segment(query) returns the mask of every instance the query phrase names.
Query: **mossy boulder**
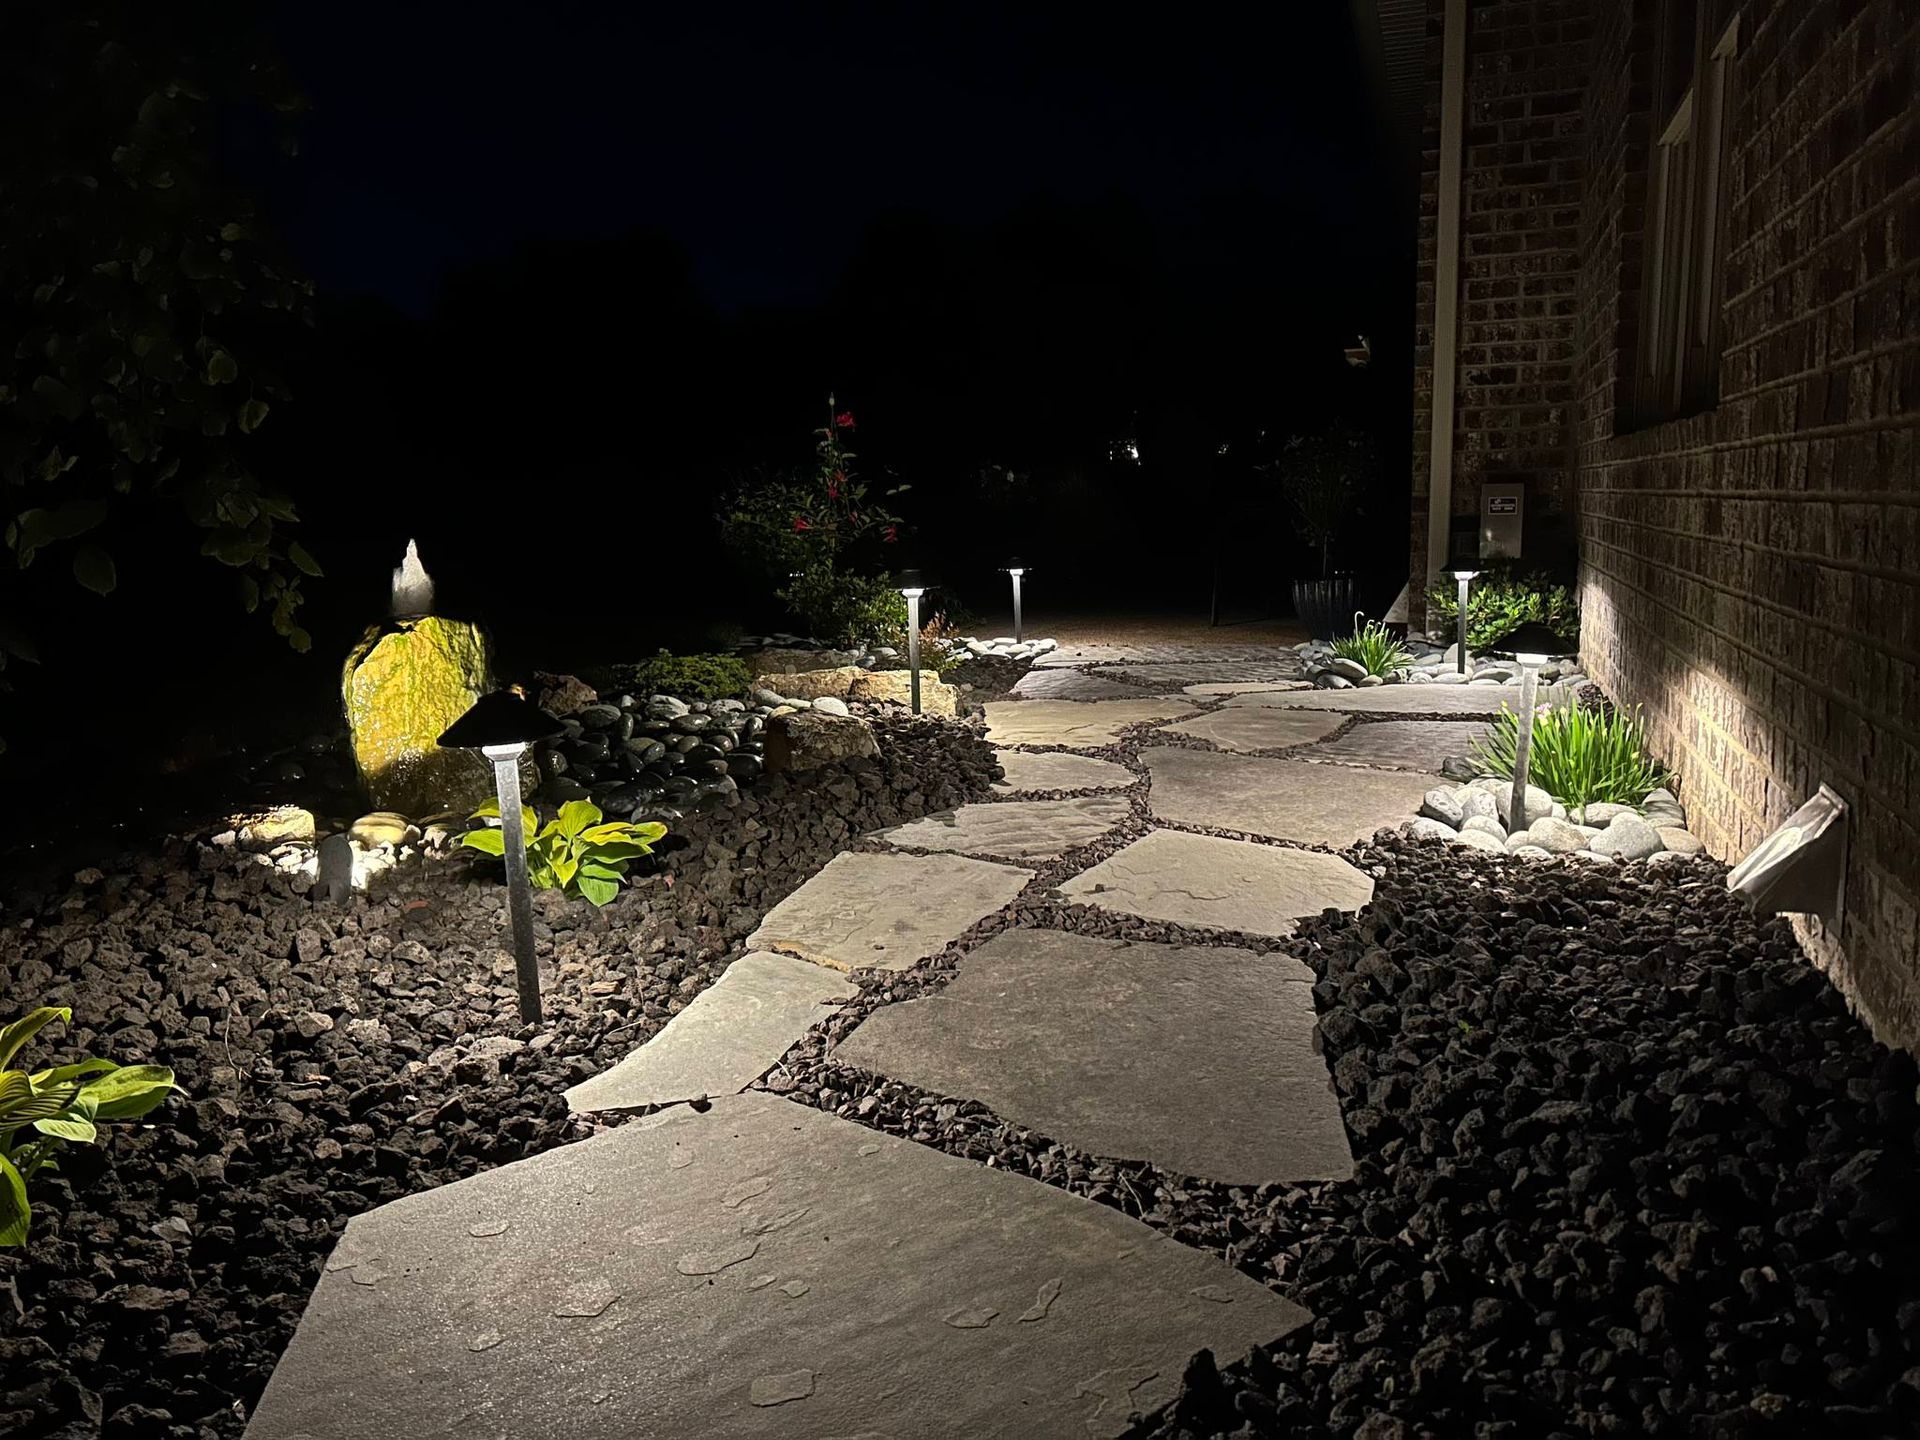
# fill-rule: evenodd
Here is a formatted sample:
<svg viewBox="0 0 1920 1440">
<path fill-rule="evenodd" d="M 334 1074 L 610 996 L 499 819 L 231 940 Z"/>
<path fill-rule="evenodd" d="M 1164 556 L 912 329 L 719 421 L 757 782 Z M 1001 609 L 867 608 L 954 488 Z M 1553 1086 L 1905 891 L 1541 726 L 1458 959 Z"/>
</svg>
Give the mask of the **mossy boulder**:
<svg viewBox="0 0 1920 1440">
<path fill-rule="evenodd" d="M 364 788 L 375 807 L 414 817 L 472 808 L 492 794 L 491 769 L 477 752 L 438 748 L 436 738 L 490 688 L 490 650 L 485 634 L 476 624 L 437 616 L 390 620 L 369 630 L 350 654 L 343 669 L 342 692 L 356 765 Z"/>
</svg>

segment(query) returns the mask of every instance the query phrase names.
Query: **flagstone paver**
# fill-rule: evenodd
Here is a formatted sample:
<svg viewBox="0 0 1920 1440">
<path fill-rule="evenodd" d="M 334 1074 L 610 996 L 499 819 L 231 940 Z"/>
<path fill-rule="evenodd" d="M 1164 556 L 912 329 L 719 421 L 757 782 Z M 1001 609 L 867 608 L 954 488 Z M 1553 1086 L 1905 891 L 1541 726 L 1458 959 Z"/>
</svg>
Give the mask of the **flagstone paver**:
<svg viewBox="0 0 1920 1440">
<path fill-rule="evenodd" d="M 1270 693 L 1313 688 L 1309 681 L 1303 679 L 1262 682 L 1240 681 L 1212 682 L 1182 685 L 1182 693 L 1192 696 L 1210 698 L 1246 693 Z"/>
<path fill-rule="evenodd" d="M 1220 679 L 1222 670 L 1241 663 L 1300 664 L 1298 654 L 1287 647 L 1255 644 L 1232 644 L 1210 645 L 1173 644 L 1111 645 L 1092 644 L 1058 648 L 1035 661 L 1036 668 L 1070 668 L 1103 665 L 1177 664 L 1205 666 L 1213 672 L 1209 678 Z"/>
<path fill-rule="evenodd" d="M 1069 669 L 1032 669 L 1016 683 L 1010 693 L 1024 699 L 1094 700 L 1140 698 L 1151 692 L 1138 685 L 1129 685 L 1118 680 Z"/>
<path fill-rule="evenodd" d="M 875 837 L 901 848 L 955 852 L 1020 859 L 1057 857 L 1096 840 L 1132 815 L 1132 807 L 1124 797 L 1088 796 L 1053 800 L 1018 800 L 968 805 L 875 832 Z"/>
<path fill-rule="evenodd" d="M 1150 775 L 1149 807 L 1154 817 L 1174 823 L 1233 830 L 1313 845 L 1340 848 L 1371 836 L 1378 828 L 1402 824 L 1417 811 L 1432 778 L 1418 774 L 1319 764 L 1293 759 L 1247 757 L 1172 748 L 1156 748 L 1141 752 Z"/>
<path fill-rule="evenodd" d="M 1304 849 L 1274 846 L 1157 829 L 1058 887 L 1062 896 L 1106 910 L 1175 923 L 1280 937 L 1292 934 L 1298 919 L 1320 914 L 1324 909 L 1356 910 L 1372 897 L 1372 880 L 1340 858 Z"/>
<path fill-rule="evenodd" d="M 1096 677 L 1131 678 L 1142 684 L 1159 684 L 1170 688 L 1205 682 L 1239 681 L 1251 684 L 1280 682 L 1305 678 L 1304 665 L 1288 652 L 1281 657 L 1253 660 L 1211 662 L 1201 661 L 1170 661 L 1098 666 L 1086 672 Z"/>
<path fill-rule="evenodd" d="M 1349 717 L 1338 713 L 1270 708 L 1247 708 L 1218 711 L 1166 727 L 1169 732 L 1205 739 L 1225 749 L 1237 751 L 1259 751 L 1283 749 L 1320 742 L 1349 723 Z"/>
<path fill-rule="evenodd" d="M 1089 701 L 1035 700 L 991 702 L 984 707 L 988 726 L 987 738 L 997 745 L 1060 746 L 1070 748 L 1105 748 L 1113 743 L 1122 729 L 1143 722 L 1170 719 L 1191 713 L 1198 706 L 1184 698 L 1148 698 L 1136 700 Z"/>
<path fill-rule="evenodd" d="M 1396 684 L 1345 689 L 1310 689 L 1286 692 L 1255 692 L 1228 696 L 1222 703 L 1227 707 L 1265 706 L 1358 713 L 1498 716 L 1503 706 L 1511 711 L 1519 705 L 1519 686 L 1489 685 Z M 1565 686 L 1540 686 L 1538 704 L 1571 703 Z"/>
<path fill-rule="evenodd" d="M 1236 1185 L 1349 1177 L 1352 1162 L 1340 1113 L 1318 1045 L 1310 969 L 1291 957 L 1230 947 L 1179 946 L 1101 939 L 1047 929 L 1003 932 L 961 960 L 957 977 L 936 995 L 880 1008 L 836 1047 L 831 1058 L 943 1095 L 981 1100 L 995 1113 L 1096 1155 L 1153 1162 L 1173 1171 Z"/>
<path fill-rule="evenodd" d="M 683 1107 L 355 1216 L 338 1245 L 248 1427 L 249 1440 L 384 1440 L 393 1436 L 565 1436 L 572 1440 L 894 1437 L 1120 1436 L 1133 1410 L 1152 1411 L 1174 1399 L 1189 1356 L 1206 1347 L 1225 1365 L 1301 1326 L 1309 1314 L 1229 1267 L 1106 1206 L 762 1093 L 719 1098 L 704 1115 Z"/>
<path fill-rule="evenodd" d="M 807 1030 L 831 1013 L 831 1003 L 851 999 L 858 989 L 839 975 L 808 961 L 772 952 L 751 952 L 736 959 L 714 984 L 702 991 L 656 1035 L 610 1069 L 568 1089 L 564 1096 L 574 1112 L 635 1108 L 736 1093 L 768 1070 Z"/>
<path fill-rule="evenodd" d="M 992 787 L 996 793 L 1007 794 L 1036 791 L 1059 791 L 1126 788 L 1134 784 L 1139 777 L 1125 767 L 1096 757 L 1058 752 L 1028 752 L 1007 749 L 997 756 L 1006 778 Z"/>
<path fill-rule="evenodd" d="M 1382 721 L 1357 724 L 1344 735 L 1313 747 L 1307 754 L 1308 758 L 1374 767 L 1438 773 L 1446 758 L 1465 756 L 1474 742 L 1487 734 L 1487 724 L 1480 721 Z M 1324 712 L 1257 712 L 1263 713 L 1319 714 Z"/>
<path fill-rule="evenodd" d="M 940 950 L 979 920 L 1009 904 L 1033 875 L 1030 870 L 961 856 L 843 853 L 770 911 L 747 942 L 750 949 L 782 951 L 833 969 L 875 968 L 899 971 Z"/>
</svg>

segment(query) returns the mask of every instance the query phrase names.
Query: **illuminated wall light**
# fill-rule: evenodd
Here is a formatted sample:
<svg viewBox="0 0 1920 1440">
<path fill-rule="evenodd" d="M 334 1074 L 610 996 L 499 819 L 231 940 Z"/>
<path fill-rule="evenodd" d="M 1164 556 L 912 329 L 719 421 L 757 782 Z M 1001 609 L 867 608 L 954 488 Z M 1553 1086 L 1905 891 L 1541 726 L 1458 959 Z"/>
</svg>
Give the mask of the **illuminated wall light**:
<svg viewBox="0 0 1920 1440">
<path fill-rule="evenodd" d="M 901 571 L 896 581 L 906 602 L 908 611 L 907 628 L 911 713 L 921 714 L 921 695 L 919 649 L 920 632 L 919 603 L 926 589 L 921 572 L 915 568 Z"/>
</svg>

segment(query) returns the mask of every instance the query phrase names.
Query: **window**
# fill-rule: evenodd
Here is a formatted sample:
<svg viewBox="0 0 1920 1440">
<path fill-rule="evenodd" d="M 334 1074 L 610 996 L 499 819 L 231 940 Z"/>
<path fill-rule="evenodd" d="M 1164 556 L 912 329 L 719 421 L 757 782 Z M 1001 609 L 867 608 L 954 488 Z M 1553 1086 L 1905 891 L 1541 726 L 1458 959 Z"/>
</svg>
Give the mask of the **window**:
<svg viewBox="0 0 1920 1440">
<path fill-rule="evenodd" d="M 1737 44 L 1737 17 L 1708 47 L 1701 45 L 1704 7 L 1698 0 L 1667 0 L 1661 7 L 1655 70 L 1662 123 L 1651 154 L 1644 239 L 1642 302 L 1633 403 L 1636 423 L 1651 423 L 1708 409 L 1717 401 L 1721 330 L 1725 165 L 1732 60 Z"/>
</svg>

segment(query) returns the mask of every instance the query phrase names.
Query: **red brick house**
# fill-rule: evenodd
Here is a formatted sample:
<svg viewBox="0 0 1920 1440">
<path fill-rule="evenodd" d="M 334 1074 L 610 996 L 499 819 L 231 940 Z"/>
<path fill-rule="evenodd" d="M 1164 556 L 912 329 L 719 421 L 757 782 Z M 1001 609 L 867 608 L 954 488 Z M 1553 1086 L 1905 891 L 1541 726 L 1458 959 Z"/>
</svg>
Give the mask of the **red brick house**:
<svg viewBox="0 0 1920 1440">
<path fill-rule="evenodd" d="M 1491 484 L 1518 485 L 1530 554 L 1562 534 L 1576 542 L 1585 668 L 1619 702 L 1644 707 L 1660 756 L 1679 771 L 1695 829 L 1718 856 L 1739 858 L 1825 781 L 1850 803 L 1852 848 L 1838 933 L 1801 921 L 1808 948 L 1885 1040 L 1920 1045 L 1920 156 L 1920 5 L 1911 0 L 1353 0 L 1363 42 L 1375 56 L 1384 111 L 1406 155 L 1419 155 L 1411 553 L 1414 600 L 1457 536 L 1472 540 Z"/>
</svg>

